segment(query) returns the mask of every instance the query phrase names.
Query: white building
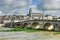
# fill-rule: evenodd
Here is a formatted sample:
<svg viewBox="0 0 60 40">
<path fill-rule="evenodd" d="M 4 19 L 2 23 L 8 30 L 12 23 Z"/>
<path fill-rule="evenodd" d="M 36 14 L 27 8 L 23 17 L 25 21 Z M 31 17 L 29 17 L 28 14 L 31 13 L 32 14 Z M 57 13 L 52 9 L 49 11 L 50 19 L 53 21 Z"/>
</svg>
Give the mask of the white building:
<svg viewBox="0 0 60 40">
<path fill-rule="evenodd" d="M 53 16 L 49 15 L 45 15 L 44 19 L 47 20 L 53 20 Z"/>
<path fill-rule="evenodd" d="M 30 19 L 35 20 L 39 19 L 39 21 L 42 16 L 42 14 L 38 12 L 33 12 L 33 10 L 31 8 L 29 11 L 29 15 Z"/>
<path fill-rule="evenodd" d="M 37 12 L 33 12 L 33 10 L 31 8 L 29 11 L 29 15 L 30 19 L 35 20 L 43 20 L 41 19 L 46 20 L 53 20 L 53 16 L 49 15 L 42 15 L 42 13 Z"/>
</svg>

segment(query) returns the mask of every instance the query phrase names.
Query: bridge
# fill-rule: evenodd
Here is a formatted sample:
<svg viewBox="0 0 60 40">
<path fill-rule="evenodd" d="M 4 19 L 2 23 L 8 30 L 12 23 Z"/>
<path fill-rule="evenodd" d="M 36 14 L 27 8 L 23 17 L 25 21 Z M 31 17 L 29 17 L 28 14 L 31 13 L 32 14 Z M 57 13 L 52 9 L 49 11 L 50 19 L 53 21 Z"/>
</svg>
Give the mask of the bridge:
<svg viewBox="0 0 60 40">
<path fill-rule="evenodd" d="M 22 26 L 26 27 L 30 27 L 34 28 L 38 29 L 36 28 L 43 29 L 52 30 L 53 29 L 59 31 L 60 31 L 60 20 L 29 20 L 25 21 L 17 22 L 12 22 L 12 24 L 15 28 L 15 26 L 19 26 L 24 27 Z M 10 24 L 11 26 L 11 23 Z"/>
</svg>

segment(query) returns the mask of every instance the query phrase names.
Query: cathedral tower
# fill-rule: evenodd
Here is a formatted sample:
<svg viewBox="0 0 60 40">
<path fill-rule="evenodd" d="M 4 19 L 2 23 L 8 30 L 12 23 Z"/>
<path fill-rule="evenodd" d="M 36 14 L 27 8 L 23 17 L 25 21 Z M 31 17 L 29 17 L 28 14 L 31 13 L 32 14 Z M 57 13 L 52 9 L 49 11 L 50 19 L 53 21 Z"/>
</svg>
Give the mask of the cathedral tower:
<svg viewBox="0 0 60 40">
<path fill-rule="evenodd" d="M 31 17 L 32 9 L 30 7 L 29 13 L 30 18 Z"/>
</svg>

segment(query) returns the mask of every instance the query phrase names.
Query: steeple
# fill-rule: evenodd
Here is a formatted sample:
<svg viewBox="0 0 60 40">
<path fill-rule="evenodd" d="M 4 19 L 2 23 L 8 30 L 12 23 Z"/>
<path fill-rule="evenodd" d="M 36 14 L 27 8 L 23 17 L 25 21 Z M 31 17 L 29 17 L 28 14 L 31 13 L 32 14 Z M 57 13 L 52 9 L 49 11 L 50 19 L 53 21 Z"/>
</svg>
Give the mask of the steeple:
<svg viewBox="0 0 60 40">
<path fill-rule="evenodd" d="M 29 16 L 31 16 L 32 10 L 30 7 L 29 12 Z"/>
<path fill-rule="evenodd" d="M 31 7 L 29 10 L 29 13 L 33 12 L 32 11 Z"/>
</svg>

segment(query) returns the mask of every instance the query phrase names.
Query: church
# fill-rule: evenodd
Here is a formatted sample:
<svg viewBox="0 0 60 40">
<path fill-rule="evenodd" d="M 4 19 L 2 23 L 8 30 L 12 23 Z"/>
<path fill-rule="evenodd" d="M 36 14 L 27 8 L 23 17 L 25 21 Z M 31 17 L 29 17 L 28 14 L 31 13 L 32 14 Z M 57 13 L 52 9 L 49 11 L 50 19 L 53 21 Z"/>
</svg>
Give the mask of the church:
<svg viewBox="0 0 60 40">
<path fill-rule="evenodd" d="M 41 19 L 46 20 L 53 20 L 53 16 L 49 15 L 45 15 L 40 12 L 32 12 L 35 11 L 30 8 L 29 12 L 29 16 L 30 20 L 43 20 Z"/>
<path fill-rule="evenodd" d="M 29 17 L 33 20 L 40 20 L 42 17 L 42 13 L 34 12 L 33 11 L 30 7 L 29 13 Z"/>
</svg>

